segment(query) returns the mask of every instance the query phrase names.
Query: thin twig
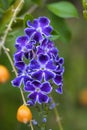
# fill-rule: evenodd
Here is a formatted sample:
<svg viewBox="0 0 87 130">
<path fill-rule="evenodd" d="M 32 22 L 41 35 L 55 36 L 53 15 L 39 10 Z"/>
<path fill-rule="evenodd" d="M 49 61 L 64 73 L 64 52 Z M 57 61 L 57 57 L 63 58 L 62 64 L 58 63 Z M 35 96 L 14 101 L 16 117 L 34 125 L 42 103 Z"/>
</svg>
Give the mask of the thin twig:
<svg viewBox="0 0 87 130">
<path fill-rule="evenodd" d="M 32 121 L 30 121 L 30 124 L 31 130 L 34 130 L 32 123 Z"/>
<path fill-rule="evenodd" d="M 7 50 L 8 49 L 4 47 L 6 46 L 2 45 L 2 47 L 9 60 L 13 70 L 17 78 L 17 74 L 18 75 L 13 63 L 13 62 L 10 55 L 9 54 Z"/>
<path fill-rule="evenodd" d="M 57 106 L 54 107 L 54 111 L 56 118 L 56 120 L 58 124 L 58 126 L 60 130 L 64 130 L 63 129 L 60 118 L 58 111 L 58 110 Z M 53 103 L 54 102 L 55 102 L 53 98 L 52 96 Z"/>
<path fill-rule="evenodd" d="M 7 28 L 4 34 L 4 35 L 1 40 L 2 42 L 1 43 L 1 47 L 4 43 L 5 44 L 6 39 L 9 31 L 11 31 L 11 27 L 13 23 L 16 18 L 16 16 L 20 10 L 20 7 L 23 5 L 24 1 L 25 0 L 21 0 L 19 4 L 16 9 L 13 9 L 13 15 L 8 25 L 7 24 Z"/>
<path fill-rule="evenodd" d="M 13 62 L 9 53 L 3 44 L 2 47 L 6 54 L 9 60 L 11 65 L 16 77 L 18 76 L 16 75 L 18 75 L 13 63 Z M 24 104 L 26 104 L 26 103 L 22 89 L 21 87 L 20 90 L 22 98 Z"/>
<path fill-rule="evenodd" d="M 4 45 L 8 34 L 11 28 L 12 24 L 16 17 L 16 16 L 18 13 L 20 9 L 20 8 L 24 2 L 24 0 L 21 0 L 17 7 L 14 11 L 13 15 L 8 25 L 3 37 L 2 36 L 1 43 L 0 42 L 1 46 L 6 54 L 8 58 L 14 72 L 17 78 L 17 74 L 18 75 L 16 70 L 14 66 L 13 60 L 12 60 L 10 55 L 7 49 Z M 22 98 L 24 104 L 26 104 L 26 103 L 22 89 L 20 87 L 20 90 Z"/>
<path fill-rule="evenodd" d="M 36 5 L 34 5 L 26 12 L 29 13 L 30 13 L 30 14 L 36 10 L 38 6 L 39 5 L 34 4 Z"/>
</svg>

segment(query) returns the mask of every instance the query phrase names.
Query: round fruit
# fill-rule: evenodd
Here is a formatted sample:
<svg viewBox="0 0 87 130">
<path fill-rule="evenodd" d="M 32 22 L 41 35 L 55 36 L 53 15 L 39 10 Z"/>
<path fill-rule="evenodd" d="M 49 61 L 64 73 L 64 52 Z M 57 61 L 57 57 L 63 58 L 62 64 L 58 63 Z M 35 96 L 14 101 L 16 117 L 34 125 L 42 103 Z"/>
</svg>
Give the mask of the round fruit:
<svg viewBox="0 0 87 130">
<path fill-rule="evenodd" d="M 0 65 L 0 83 L 3 83 L 9 80 L 10 76 L 8 69 L 4 66 L 2 65 Z"/>
<path fill-rule="evenodd" d="M 86 106 L 87 106 L 87 89 L 85 89 L 81 91 L 79 95 L 79 101 L 81 105 Z"/>
<path fill-rule="evenodd" d="M 29 108 L 25 105 L 22 105 L 18 108 L 17 113 L 17 120 L 20 122 L 24 123 L 28 123 L 32 118 L 32 114 Z"/>
</svg>

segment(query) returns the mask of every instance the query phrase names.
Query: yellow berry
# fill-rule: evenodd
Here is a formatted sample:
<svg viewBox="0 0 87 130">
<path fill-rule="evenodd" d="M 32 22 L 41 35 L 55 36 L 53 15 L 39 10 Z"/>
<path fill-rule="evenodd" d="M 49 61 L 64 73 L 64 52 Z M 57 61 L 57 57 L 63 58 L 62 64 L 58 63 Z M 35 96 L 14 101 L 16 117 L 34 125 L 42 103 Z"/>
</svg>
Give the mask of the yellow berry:
<svg viewBox="0 0 87 130">
<path fill-rule="evenodd" d="M 22 105 L 18 108 L 17 113 L 17 120 L 20 122 L 24 123 L 28 123 L 32 118 L 32 114 L 29 108 L 25 105 Z"/>
<path fill-rule="evenodd" d="M 10 74 L 8 70 L 5 66 L 1 65 L 0 66 L 0 83 L 3 83 L 9 80 L 10 76 Z"/>
<path fill-rule="evenodd" d="M 82 90 L 79 94 L 79 101 L 81 105 L 86 106 L 87 106 L 87 89 Z"/>
</svg>

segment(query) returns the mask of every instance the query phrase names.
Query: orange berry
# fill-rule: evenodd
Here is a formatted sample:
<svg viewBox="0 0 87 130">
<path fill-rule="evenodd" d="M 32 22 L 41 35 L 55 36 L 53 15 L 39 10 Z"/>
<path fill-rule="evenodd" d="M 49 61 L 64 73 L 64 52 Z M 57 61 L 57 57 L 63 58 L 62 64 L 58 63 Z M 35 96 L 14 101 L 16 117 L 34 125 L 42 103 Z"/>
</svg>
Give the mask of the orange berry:
<svg viewBox="0 0 87 130">
<path fill-rule="evenodd" d="M 1 65 L 0 66 L 0 83 L 3 83 L 9 80 L 10 76 L 10 74 L 8 70 L 5 66 Z"/>
<path fill-rule="evenodd" d="M 87 89 L 85 89 L 81 91 L 79 95 L 79 101 L 81 105 L 86 106 L 87 106 Z"/>
<path fill-rule="evenodd" d="M 20 122 L 24 123 L 28 123 L 32 118 L 32 114 L 29 108 L 25 105 L 22 105 L 18 108 L 17 113 L 17 120 Z"/>
</svg>

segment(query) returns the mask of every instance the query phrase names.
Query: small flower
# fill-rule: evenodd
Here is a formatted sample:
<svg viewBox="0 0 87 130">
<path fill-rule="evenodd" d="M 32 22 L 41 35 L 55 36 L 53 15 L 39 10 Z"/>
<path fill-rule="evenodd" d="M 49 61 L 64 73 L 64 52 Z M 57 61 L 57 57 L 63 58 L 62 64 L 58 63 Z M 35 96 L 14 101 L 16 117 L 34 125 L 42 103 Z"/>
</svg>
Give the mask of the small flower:
<svg viewBox="0 0 87 130">
<path fill-rule="evenodd" d="M 18 76 L 13 80 L 11 82 L 14 87 L 20 87 L 23 82 L 24 84 L 25 85 L 27 81 L 31 81 L 34 79 L 31 78 L 29 70 L 27 65 L 25 64 L 23 63 L 25 62 L 19 62 L 15 63 L 15 65 L 18 69 Z"/>
<path fill-rule="evenodd" d="M 27 82 L 25 87 L 24 85 L 24 89 L 26 92 L 30 92 L 30 94 L 28 96 L 28 98 L 34 102 L 34 103 L 38 102 L 40 104 L 44 103 L 48 103 L 49 97 L 47 96 L 52 90 L 52 88 L 49 82 L 45 82 L 41 83 L 38 81 L 34 81 L 31 83 L 32 82 Z"/>
<path fill-rule="evenodd" d="M 26 58 L 28 59 L 32 59 L 33 56 L 34 46 L 36 43 L 36 41 L 32 40 L 31 40 L 26 36 L 19 36 L 16 40 L 15 46 L 17 50 L 18 51 L 14 54 L 14 58 L 15 62 L 18 61 L 22 61 L 24 56 Z"/>
<path fill-rule="evenodd" d="M 63 92 L 63 88 L 62 90 L 63 85 L 62 82 L 59 86 L 59 87 L 56 88 L 56 92 L 60 94 L 64 93 Z"/>
<path fill-rule="evenodd" d="M 48 39 L 44 39 L 40 45 L 38 46 L 37 47 L 37 54 L 47 54 L 51 57 L 50 58 L 54 59 L 52 58 L 55 57 L 58 55 L 58 49 L 55 47 L 53 42 Z"/>
<path fill-rule="evenodd" d="M 45 116 L 42 121 L 42 122 L 46 123 L 47 122 L 47 118 Z"/>
<path fill-rule="evenodd" d="M 52 103 L 49 107 L 49 108 L 51 111 L 54 107 L 55 109 L 56 103 Z"/>
<path fill-rule="evenodd" d="M 35 59 L 31 60 L 29 67 L 30 67 L 30 70 L 32 70 L 31 77 L 35 79 L 36 80 L 42 81 L 43 77 L 45 81 L 47 81 L 55 77 L 55 73 L 52 71 L 56 70 L 56 66 L 54 64 L 52 60 L 51 61 L 48 55 L 41 54 L 37 57 L 39 58 L 36 60 Z"/>
<path fill-rule="evenodd" d="M 27 24 L 28 26 L 25 30 L 25 34 L 31 38 L 32 39 L 38 42 L 39 42 L 43 39 L 43 35 L 47 37 L 51 35 L 50 34 L 52 31 L 52 27 L 48 24 L 50 24 L 50 20 L 46 17 L 40 17 L 37 19 L 33 19 L 35 20 L 31 23 L 28 19 Z"/>
<path fill-rule="evenodd" d="M 33 125 L 37 125 L 39 123 L 35 120 L 32 120 Z"/>
</svg>

